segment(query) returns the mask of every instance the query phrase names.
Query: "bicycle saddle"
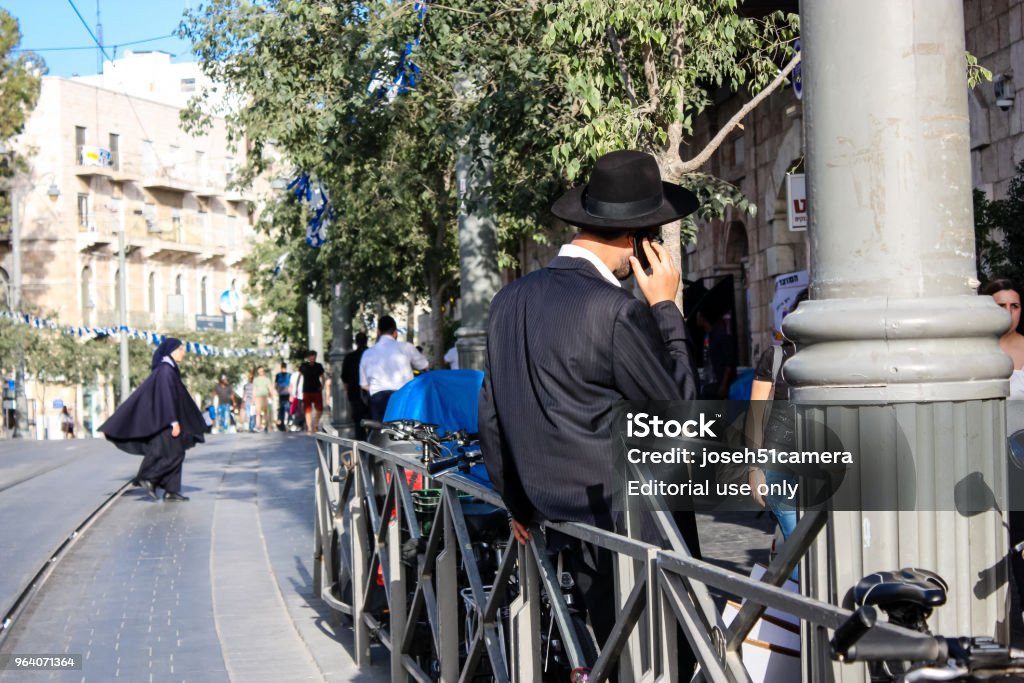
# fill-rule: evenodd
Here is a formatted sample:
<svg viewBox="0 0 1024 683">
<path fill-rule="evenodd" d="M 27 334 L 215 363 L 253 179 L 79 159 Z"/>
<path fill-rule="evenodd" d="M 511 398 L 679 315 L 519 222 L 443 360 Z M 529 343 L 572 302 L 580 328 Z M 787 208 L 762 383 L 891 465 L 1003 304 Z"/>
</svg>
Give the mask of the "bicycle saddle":
<svg viewBox="0 0 1024 683">
<path fill-rule="evenodd" d="M 857 605 L 874 605 L 884 610 L 888 607 L 899 604 L 910 604 L 928 610 L 945 604 L 948 585 L 940 576 L 927 570 L 912 568 L 904 568 L 897 571 L 876 572 L 861 579 L 853 590 L 853 597 Z"/>
</svg>

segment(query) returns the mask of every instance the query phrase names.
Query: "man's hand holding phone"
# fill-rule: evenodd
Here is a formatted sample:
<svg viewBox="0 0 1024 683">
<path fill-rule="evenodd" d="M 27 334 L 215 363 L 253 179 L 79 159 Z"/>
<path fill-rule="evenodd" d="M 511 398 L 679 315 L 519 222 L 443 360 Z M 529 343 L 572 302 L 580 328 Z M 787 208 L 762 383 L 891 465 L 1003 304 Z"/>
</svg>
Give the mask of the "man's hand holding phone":
<svg viewBox="0 0 1024 683">
<path fill-rule="evenodd" d="M 639 238 L 642 248 L 650 264 L 651 274 L 645 272 L 636 256 L 630 256 L 630 260 L 636 280 L 647 301 L 651 306 L 664 301 L 675 301 L 680 282 L 680 275 L 672 262 L 667 249 L 661 244 L 652 243 L 647 237 Z"/>
</svg>

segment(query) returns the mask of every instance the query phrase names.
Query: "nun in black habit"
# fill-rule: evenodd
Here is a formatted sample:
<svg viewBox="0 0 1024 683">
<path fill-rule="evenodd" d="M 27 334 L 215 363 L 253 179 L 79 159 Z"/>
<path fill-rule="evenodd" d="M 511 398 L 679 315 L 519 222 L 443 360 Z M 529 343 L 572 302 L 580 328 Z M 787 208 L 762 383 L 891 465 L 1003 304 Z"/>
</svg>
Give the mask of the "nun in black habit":
<svg viewBox="0 0 1024 683">
<path fill-rule="evenodd" d="M 203 441 L 206 425 L 204 418 L 182 382 L 178 365 L 184 357 L 186 349 L 177 338 L 165 338 L 153 354 L 151 375 L 143 382 L 99 429 L 107 438 L 122 450 L 143 457 L 136 480 L 155 501 L 157 488 L 164 488 L 164 500 L 181 501 L 189 500 L 181 492 L 181 473 L 186 450 Z"/>
</svg>

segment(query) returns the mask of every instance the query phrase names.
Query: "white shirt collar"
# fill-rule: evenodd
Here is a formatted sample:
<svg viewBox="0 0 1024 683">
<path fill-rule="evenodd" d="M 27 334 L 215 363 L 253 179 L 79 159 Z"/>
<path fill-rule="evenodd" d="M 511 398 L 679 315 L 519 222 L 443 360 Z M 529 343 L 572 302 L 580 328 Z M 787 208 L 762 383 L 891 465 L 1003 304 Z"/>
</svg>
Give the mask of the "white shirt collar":
<svg viewBox="0 0 1024 683">
<path fill-rule="evenodd" d="M 558 256 L 562 257 L 579 258 L 585 259 L 592 263 L 605 280 L 617 287 L 621 287 L 621 283 L 607 266 L 596 254 L 589 250 L 574 244 L 565 244 L 560 249 Z"/>
</svg>

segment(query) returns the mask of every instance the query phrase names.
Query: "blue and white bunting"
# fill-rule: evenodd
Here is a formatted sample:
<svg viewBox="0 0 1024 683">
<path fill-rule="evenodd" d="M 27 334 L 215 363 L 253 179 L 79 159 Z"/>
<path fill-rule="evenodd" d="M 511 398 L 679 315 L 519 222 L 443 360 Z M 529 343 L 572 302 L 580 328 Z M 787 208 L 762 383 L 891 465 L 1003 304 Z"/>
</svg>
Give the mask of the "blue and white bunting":
<svg viewBox="0 0 1024 683">
<path fill-rule="evenodd" d="M 24 324 L 36 329 L 58 331 L 71 336 L 80 337 L 114 337 L 123 332 L 130 338 L 143 339 L 155 346 L 160 344 L 166 336 L 152 331 L 135 329 L 125 326 L 92 327 L 74 326 L 62 326 L 56 321 L 41 318 L 25 313 L 6 311 L 0 311 L 0 318 L 11 320 L 17 324 Z M 275 357 L 280 355 L 276 350 L 261 348 L 243 348 L 217 347 L 195 342 L 184 340 L 187 352 L 210 357 Z"/>
</svg>

